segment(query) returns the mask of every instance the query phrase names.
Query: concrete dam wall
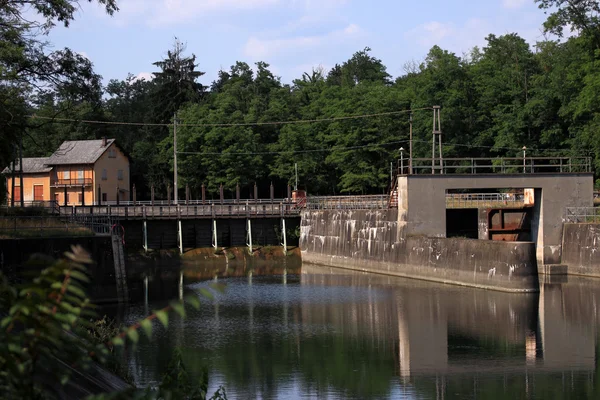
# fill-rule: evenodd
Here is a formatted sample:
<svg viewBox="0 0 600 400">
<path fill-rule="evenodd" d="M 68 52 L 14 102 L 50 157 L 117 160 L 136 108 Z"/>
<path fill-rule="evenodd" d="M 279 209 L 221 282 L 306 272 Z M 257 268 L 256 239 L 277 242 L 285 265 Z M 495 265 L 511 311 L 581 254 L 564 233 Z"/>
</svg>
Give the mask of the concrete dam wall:
<svg viewBox="0 0 600 400">
<path fill-rule="evenodd" d="M 564 223 L 563 234 L 563 254 L 562 263 L 568 265 L 568 274 L 591 276 L 600 277 L 600 224 L 584 223 Z"/>
<path fill-rule="evenodd" d="M 302 213 L 300 245 L 303 261 L 313 263 L 355 270 L 491 289 L 507 291 L 538 291 L 536 252 L 535 244 L 528 242 L 507 242 L 487 241 L 456 238 L 434 238 L 422 236 L 404 236 L 399 228 L 397 210 L 309 210 Z"/>
</svg>

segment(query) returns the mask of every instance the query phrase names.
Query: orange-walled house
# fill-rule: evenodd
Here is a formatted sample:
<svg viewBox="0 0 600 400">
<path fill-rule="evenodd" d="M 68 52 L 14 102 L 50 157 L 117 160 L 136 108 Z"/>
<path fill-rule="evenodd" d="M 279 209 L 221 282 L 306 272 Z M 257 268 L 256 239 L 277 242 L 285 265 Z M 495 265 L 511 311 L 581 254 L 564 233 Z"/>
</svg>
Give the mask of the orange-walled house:
<svg viewBox="0 0 600 400">
<path fill-rule="evenodd" d="M 23 191 L 20 186 L 18 162 L 15 168 L 15 206 L 19 202 L 21 193 L 26 203 L 41 201 L 56 201 L 58 205 L 88 205 L 118 201 L 130 201 L 130 176 L 129 159 L 116 144 L 114 139 L 104 139 L 97 140 L 65 141 L 49 158 L 23 158 Z M 6 175 L 9 204 L 12 194 L 12 168 L 8 167 L 2 172 Z"/>
</svg>

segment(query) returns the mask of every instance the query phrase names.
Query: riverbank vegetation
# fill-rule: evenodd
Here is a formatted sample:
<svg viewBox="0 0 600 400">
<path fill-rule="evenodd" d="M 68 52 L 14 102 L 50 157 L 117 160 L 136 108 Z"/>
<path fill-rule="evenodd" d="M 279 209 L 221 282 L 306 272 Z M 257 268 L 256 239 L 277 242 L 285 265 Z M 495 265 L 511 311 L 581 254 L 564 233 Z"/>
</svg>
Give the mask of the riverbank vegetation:
<svg viewBox="0 0 600 400">
<path fill-rule="evenodd" d="M 0 392 L 9 398 L 42 399 L 73 397 L 84 397 L 90 394 L 98 395 L 97 399 L 136 398 L 140 399 L 179 398 L 205 399 L 207 395 L 207 377 L 198 383 L 189 381 L 180 355 L 174 358 L 173 367 L 156 390 L 131 387 L 106 371 L 105 366 L 114 372 L 124 372 L 116 357 L 127 346 L 135 346 L 142 333 L 151 338 L 154 320 L 166 327 L 169 321 L 169 312 L 175 312 L 184 318 L 187 307 L 199 308 L 199 295 L 212 299 L 214 291 L 204 288 L 180 301 L 174 301 L 164 308 L 156 311 L 134 325 L 120 329 L 99 322 L 86 289 L 88 282 L 87 266 L 92 263 L 89 254 L 80 247 L 73 247 L 72 251 L 65 253 L 65 258 L 57 261 L 42 271 L 31 283 L 15 286 L 0 273 Z M 212 398 L 220 399 L 226 397 L 221 387 Z M 214 284 L 210 287 L 218 292 L 223 290 L 223 285 Z"/>
<path fill-rule="evenodd" d="M 221 183 L 231 195 L 239 184 L 248 196 L 257 182 L 261 196 L 268 197 L 269 183 L 274 181 L 278 196 L 285 196 L 285 184 L 293 182 L 294 166 L 297 162 L 301 186 L 313 194 L 362 193 L 382 193 L 388 188 L 390 163 L 400 158 L 399 147 L 408 148 L 409 115 L 386 113 L 441 105 L 446 157 L 518 157 L 524 145 L 529 156 L 591 156 L 600 167 L 600 106 L 598 86 L 600 79 L 600 25 L 598 17 L 599 1 L 567 2 L 560 0 L 534 0 L 549 17 L 543 27 L 545 38 L 532 44 L 516 34 L 488 35 L 485 46 L 459 55 L 434 45 L 422 59 L 406 63 L 403 75 L 394 78 L 369 48 L 362 49 L 327 71 L 317 68 L 288 83 L 282 82 L 263 61 L 253 66 L 241 61 L 222 71 L 211 85 L 201 84 L 203 55 L 186 55 L 185 45 L 179 40 L 165 58 L 156 62 L 154 80 L 138 80 L 132 75 L 123 80 L 111 79 L 104 88 L 90 61 L 67 49 L 48 53 L 40 41 L 26 38 L 32 27 L 17 24 L 9 11 L 30 2 L 11 0 L 0 5 L 0 17 L 14 39 L 6 43 L 14 53 L 0 53 L 3 81 L 11 83 L 1 87 L 3 129 L 14 144 L 22 134 L 26 156 L 48 156 L 63 140 L 114 137 L 132 157 L 132 179 L 138 190 L 138 198 L 148 198 L 151 184 L 159 196 L 166 197 L 167 186 L 172 186 L 173 129 L 163 126 L 102 125 L 71 121 L 51 121 L 55 118 L 158 124 L 172 123 L 174 113 L 179 114 L 178 151 L 187 153 L 179 157 L 180 191 L 188 184 L 194 198 L 198 198 L 204 183 L 210 195 L 216 195 Z M 47 20 L 43 27 L 49 30 L 54 22 L 67 24 L 73 17 L 72 1 L 34 0 L 34 8 Z M 414 111 L 415 158 L 430 156 L 431 110 Z M 307 123 L 266 124 L 273 121 L 317 120 L 364 114 L 384 114 L 376 117 Z M 2 141 L 1 161 L 5 164 L 12 158 L 11 141 Z M 110 14 L 117 10 L 113 0 L 100 0 Z M 49 79 L 42 91 L 35 83 L 39 79 Z M 27 119 L 32 114 L 49 119 Z"/>
</svg>

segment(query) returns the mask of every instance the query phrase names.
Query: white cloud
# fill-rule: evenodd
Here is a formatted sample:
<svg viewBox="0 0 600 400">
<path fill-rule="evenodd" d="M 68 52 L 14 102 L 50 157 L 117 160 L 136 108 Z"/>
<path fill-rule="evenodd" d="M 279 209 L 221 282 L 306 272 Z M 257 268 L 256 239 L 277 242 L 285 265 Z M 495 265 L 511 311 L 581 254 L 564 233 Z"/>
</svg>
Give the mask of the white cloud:
<svg viewBox="0 0 600 400">
<path fill-rule="evenodd" d="M 294 53 L 300 50 L 313 49 L 326 45 L 334 45 L 360 36 L 362 32 L 361 28 L 355 24 L 349 24 L 343 29 L 332 31 L 322 35 L 304 36 L 298 36 L 286 38 L 262 39 L 255 36 L 249 38 L 244 48 L 245 55 L 255 59 L 264 59 L 284 53 Z"/>
<path fill-rule="evenodd" d="M 481 46 L 485 44 L 485 37 L 492 31 L 491 26 L 486 20 L 476 19 L 471 19 L 462 25 L 456 25 L 452 23 L 443 23 L 436 21 L 429 22 L 421 25 L 406 33 L 405 37 L 410 40 L 414 40 L 423 47 L 428 49 L 435 45 L 439 45 L 441 47 L 457 53 L 467 52 L 475 46 Z"/>
<path fill-rule="evenodd" d="M 151 25 L 166 25 L 186 23 L 203 16 L 225 11 L 228 12 L 253 10 L 278 5 L 281 0 L 151 0 L 129 0 L 119 4 L 120 10 L 115 16 L 116 23 L 123 24 L 127 21 L 140 20 Z"/>
<path fill-rule="evenodd" d="M 154 78 L 153 73 L 147 72 L 141 72 L 137 74 L 133 81 L 134 82 L 141 80 L 151 81 Z"/>
<path fill-rule="evenodd" d="M 503 0 L 502 3 L 505 8 L 510 9 L 519 9 L 526 5 L 526 4 L 531 3 L 531 0 Z"/>
</svg>

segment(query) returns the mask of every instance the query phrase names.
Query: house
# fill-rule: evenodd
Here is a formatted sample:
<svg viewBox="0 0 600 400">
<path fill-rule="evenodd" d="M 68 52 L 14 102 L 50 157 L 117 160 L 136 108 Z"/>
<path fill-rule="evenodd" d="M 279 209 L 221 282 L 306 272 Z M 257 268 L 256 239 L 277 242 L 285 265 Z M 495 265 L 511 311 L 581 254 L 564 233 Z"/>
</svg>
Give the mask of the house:
<svg viewBox="0 0 600 400">
<path fill-rule="evenodd" d="M 23 191 L 20 186 L 18 161 L 15 167 L 15 204 L 20 200 L 20 196 L 24 195 L 24 201 L 28 203 L 35 201 L 55 201 L 60 205 L 87 205 L 118 201 L 129 201 L 130 174 L 129 161 L 127 156 L 116 144 L 114 139 L 103 139 L 97 140 L 65 141 L 49 158 L 23 158 Z M 6 176 L 9 203 L 12 195 L 12 168 L 8 167 L 2 172 Z"/>
</svg>

